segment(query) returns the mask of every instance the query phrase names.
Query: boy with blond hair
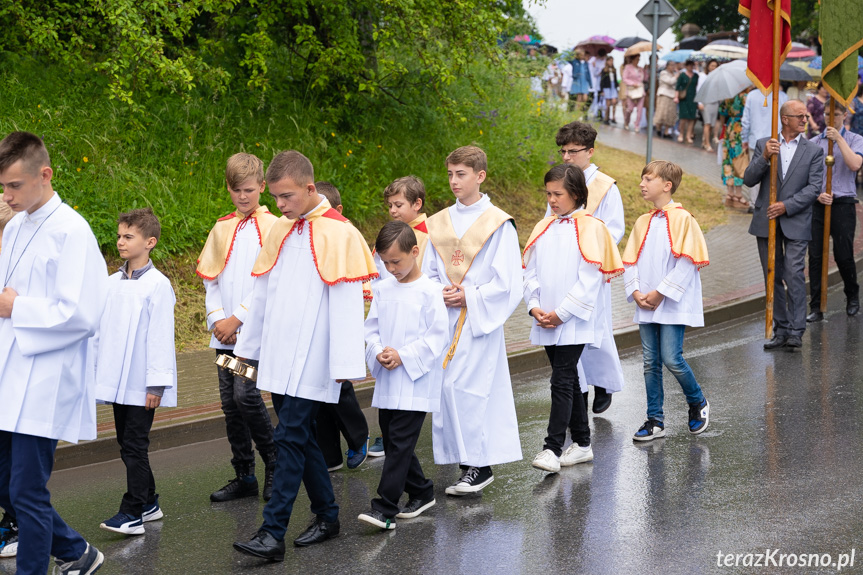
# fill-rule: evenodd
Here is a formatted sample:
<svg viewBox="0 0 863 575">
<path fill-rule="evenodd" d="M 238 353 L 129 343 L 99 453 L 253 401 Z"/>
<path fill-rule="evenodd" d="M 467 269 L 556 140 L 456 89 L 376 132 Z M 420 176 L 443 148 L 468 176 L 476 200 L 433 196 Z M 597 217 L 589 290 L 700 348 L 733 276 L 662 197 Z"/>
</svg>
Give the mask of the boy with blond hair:
<svg viewBox="0 0 863 575">
<path fill-rule="evenodd" d="M 685 326 L 699 327 L 704 325 L 701 284 L 699 270 L 709 264 L 706 242 L 697 221 L 681 204 L 672 200 L 672 195 L 680 184 L 683 172 L 678 165 L 665 161 L 653 161 L 643 168 L 640 186 L 642 197 L 654 206 L 651 211 L 639 217 L 634 225 L 623 255 L 625 288 L 628 300 L 637 304 L 634 321 L 638 324 L 642 343 L 647 405 L 647 420 L 632 438 L 636 441 L 648 441 L 665 436 L 662 371 L 663 364 L 674 375 L 684 392 L 689 408 L 689 432 L 697 435 L 707 429 L 709 421 L 709 405 L 690 367 L 682 355 Z"/>
<path fill-rule="evenodd" d="M 522 457 L 504 337 L 504 323 L 516 308 L 521 297 L 522 273 L 519 244 L 512 217 L 493 205 L 487 195 L 481 193 L 480 186 L 486 179 L 487 159 L 483 150 L 474 146 L 464 146 L 453 151 L 446 159 L 450 187 L 456 199 L 456 204 L 428 218 L 429 241 L 421 270 L 431 279 L 443 285 L 443 298 L 449 312 L 450 345 L 443 364 L 445 371 L 440 412 L 433 415 L 433 431 L 435 462 L 439 464 L 459 463 L 462 473 L 460 478 L 445 490 L 448 495 L 458 496 L 479 491 L 493 481 L 492 465 L 515 461 Z"/>
<path fill-rule="evenodd" d="M 96 400 L 112 406 L 117 437 L 126 471 L 127 490 L 123 496 L 118 513 L 99 525 L 103 529 L 127 535 L 145 534 L 144 523 L 163 517 L 148 456 L 149 436 L 157 406 L 175 407 L 177 402 L 177 377 L 174 338 L 174 315 L 175 295 L 169 279 L 155 268 L 149 255 L 160 239 L 161 225 L 149 207 L 120 214 L 118 222 L 117 246 L 119 254 L 125 261 L 117 273 L 110 276 L 108 298 L 97 335 L 93 338 L 93 347 L 96 352 Z"/>
<path fill-rule="evenodd" d="M 260 204 L 260 195 L 265 188 L 263 162 L 253 154 L 239 153 L 228 158 L 225 174 L 227 190 L 236 209 L 216 222 L 199 257 L 196 272 L 203 280 L 206 291 L 207 324 L 212 334 L 210 345 L 220 355 L 234 356 L 233 350 L 239 331 L 248 314 L 254 281 L 251 271 L 266 236 L 277 218 Z M 232 454 L 232 463 L 236 476 L 223 487 L 210 495 L 211 502 L 221 502 L 259 495 L 259 485 L 255 472 L 255 457 L 252 445 L 253 440 L 265 464 L 264 500 L 268 500 L 271 494 L 276 454 L 272 425 L 267 408 L 254 382 L 239 376 L 222 367 L 218 367 L 219 389 L 222 409 L 225 415 L 226 431 Z"/>
</svg>

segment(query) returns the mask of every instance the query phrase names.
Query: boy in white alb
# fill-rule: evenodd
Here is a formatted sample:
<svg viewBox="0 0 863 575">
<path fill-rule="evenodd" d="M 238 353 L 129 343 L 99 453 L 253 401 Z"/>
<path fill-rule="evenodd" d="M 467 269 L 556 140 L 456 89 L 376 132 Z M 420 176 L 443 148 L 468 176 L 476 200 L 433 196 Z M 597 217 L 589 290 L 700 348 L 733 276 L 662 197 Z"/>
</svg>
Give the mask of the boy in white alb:
<svg viewBox="0 0 863 575">
<path fill-rule="evenodd" d="M 238 333 L 248 314 L 254 281 L 251 271 L 266 236 L 277 218 L 258 202 L 265 186 L 262 160 L 251 154 L 239 153 L 228 158 L 225 173 L 227 189 L 236 210 L 218 220 L 210 232 L 199 258 L 196 273 L 203 279 L 206 292 L 207 325 L 212 334 L 210 345 L 220 355 L 232 356 Z M 219 389 L 222 410 L 225 415 L 227 436 L 232 452 L 231 463 L 237 476 L 209 496 L 212 502 L 221 502 L 259 495 L 259 483 L 255 474 L 255 457 L 252 445 L 253 440 L 265 464 L 264 500 L 270 500 L 276 455 L 272 425 L 268 410 L 254 382 L 239 376 L 222 367 L 218 367 Z M 250 365 L 257 366 L 253 359 Z"/>
<path fill-rule="evenodd" d="M 148 456 L 149 434 L 157 406 L 175 407 L 177 402 L 177 378 L 174 339 L 174 314 L 175 296 L 170 281 L 154 267 L 149 255 L 159 240 L 161 229 L 158 219 L 149 207 L 121 214 L 118 223 L 117 245 L 120 256 L 126 260 L 120 270 L 109 278 L 109 291 L 99 330 L 92 340 L 96 355 L 96 401 L 112 405 L 117 438 L 126 470 L 127 491 L 123 495 L 118 514 L 100 524 L 103 529 L 127 535 L 145 534 L 144 523 L 163 517 Z"/>
<path fill-rule="evenodd" d="M 373 283 L 374 294 L 365 327 L 367 365 L 376 380 L 372 404 L 379 409 L 379 419 L 386 456 L 377 492 L 381 496 L 371 501 L 371 510 L 359 515 L 359 519 L 383 529 L 395 529 L 395 518 L 414 518 L 435 504 L 432 480 L 426 478 L 414 452 L 427 412 L 439 411 L 443 374 L 442 361 L 449 337 L 448 316 L 439 285 L 422 274 L 417 264 L 419 253 L 415 233 L 406 222 L 394 221 L 386 224 L 379 233 L 375 245 L 377 255 L 388 269 L 390 277 Z M 404 508 L 398 505 L 403 491 L 408 493 L 408 500 Z"/>
<path fill-rule="evenodd" d="M 556 141 L 564 163 L 577 166 L 583 170 L 588 189 L 586 212 L 605 223 L 616 245 L 622 238 L 625 230 L 624 213 L 621 195 L 614 179 L 603 173 L 591 162 L 597 135 L 596 129 L 590 124 L 576 121 L 565 125 L 559 129 L 556 135 Z M 602 328 L 602 336 L 594 343 L 585 347 L 578 364 L 579 378 L 586 405 L 588 398 L 588 384 L 594 387 L 593 413 L 600 414 L 611 406 L 612 394 L 623 389 L 624 376 L 613 334 L 610 284 L 606 282 L 595 312 Z M 553 215 L 549 206 L 545 217 Z"/>
<path fill-rule="evenodd" d="M 689 430 L 693 435 L 703 432 L 709 424 L 709 405 L 690 367 L 682 355 L 685 326 L 703 327 L 702 293 L 699 270 L 709 263 L 706 242 L 697 220 L 678 203 L 672 201 L 672 195 L 681 182 L 683 172 L 678 165 L 665 161 L 653 161 L 643 169 L 640 187 L 643 198 L 654 205 L 654 209 L 638 218 L 633 228 L 622 258 L 625 267 L 624 280 L 628 301 L 637 303 L 634 322 L 638 324 L 642 343 L 647 404 L 647 420 L 634 435 L 634 441 L 649 441 L 665 435 L 662 372 L 663 365 L 669 369 L 683 389 L 689 408 Z"/>
<path fill-rule="evenodd" d="M 96 240 L 86 221 L 53 191 L 50 158 L 41 138 L 28 132 L 12 132 L 0 142 L 0 181 L 5 201 L 16 214 L 4 230 L 0 263 L 0 279 L 4 280 L 0 301 L 0 484 L 0 506 L 15 515 L 20 534 L 16 560 L 18 575 L 45 575 L 52 554 L 60 574 L 96 572 L 105 556 L 67 525 L 51 505 L 47 484 L 52 470 L 57 440 L 73 442 L 97 437 L 93 374 L 94 360 L 89 340 L 99 325 L 107 291 L 106 266 Z"/>
<path fill-rule="evenodd" d="M 446 160 L 450 186 L 456 198 L 456 204 L 428 218 L 429 241 L 421 269 L 430 279 L 443 285 L 444 301 L 449 310 L 451 344 L 444 361 L 445 371 L 440 412 L 433 415 L 434 456 L 437 464 L 459 463 L 462 471 L 461 477 L 445 490 L 448 495 L 458 496 L 479 491 L 493 481 L 492 465 L 520 460 L 522 456 L 517 421 L 504 339 L 504 324 L 518 305 L 522 289 L 522 271 L 517 234 L 511 217 L 493 205 L 488 197 L 479 191 L 486 176 L 487 162 L 485 152 L 474 146 L 465 146 L 453 151 Z"/>
<path fill-rule="evenodd" d="M 377 277 L 369 247 L 358 231 L 315 190 L 313 165 L 305 156 L 295 151 L 285 151 L 274 157 L 266 172 L 269 189 L 283 215 L 271 229 L 252 271 L 256 279 L 249 315 L 234 351 L 239 358 L 259 359 L 257 388 L 273 392 L 279 420 L 274 435 L 278 451 L 272 497 L 263 510 L 264 523 L 248 543 L 234 542 L 235 550 L 274 561 L 284 560 L 284 538 L 301 482 L 305 484 L 315 518 L 306 531 L 293 541 L 295 546 L 307 546 L 325 541 L 339 533 L 338 509 L 326 464 L 316 441 L 314 421 L 320 404 L 338 402 L 341 379 L 359 379 L 365 376 L 363 325 L 364 306 L 362 283 Z"/>
</svg>

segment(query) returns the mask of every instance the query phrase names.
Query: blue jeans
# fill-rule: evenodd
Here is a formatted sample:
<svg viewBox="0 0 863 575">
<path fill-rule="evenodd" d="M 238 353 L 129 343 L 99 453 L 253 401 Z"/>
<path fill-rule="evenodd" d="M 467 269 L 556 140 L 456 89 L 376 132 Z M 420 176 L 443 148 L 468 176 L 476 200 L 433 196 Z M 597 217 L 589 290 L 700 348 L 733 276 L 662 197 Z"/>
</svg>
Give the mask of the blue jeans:
<svg viewBox="0 0 863 575">
<path fill-rule="evenodd" d="M 647 401 L 647 418 L 664 422 L 663 405 L 664 399 L 662 365 L 666 366 L 679 382 L 689 404 L 701 404 L 704 399 L 702 391 L 696 380 L 690 367 L 682 356 L 682 351 L 685 326 L 648 323 L 638 325 L 642 342 L 644 371 Z"/>
</svg>

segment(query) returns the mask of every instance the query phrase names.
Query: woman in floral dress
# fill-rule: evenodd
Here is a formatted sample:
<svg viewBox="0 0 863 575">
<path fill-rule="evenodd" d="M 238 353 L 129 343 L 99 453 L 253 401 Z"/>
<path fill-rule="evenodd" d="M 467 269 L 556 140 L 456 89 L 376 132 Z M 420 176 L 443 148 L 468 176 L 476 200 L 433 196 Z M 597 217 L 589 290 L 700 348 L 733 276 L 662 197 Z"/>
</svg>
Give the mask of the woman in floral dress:
<svg viewBox="0 0 863 575">
<path fill-rule="evenodd" d="M 734 97 L 723 101 L 719 107 L 716 129 L 717 134 L 723 133 L 721 129 L 724 123 L 724 130 L 722 156 L 722 174 L 723 182 L 727 188 L 725 206 L 748 209 L 750 204 L 742 196 L 743 174 L 747 163 L 742 159 L 737 161 L 739 169 L 735 170 L 735 158 L 748 158 L 742 146 L 742 126 L 741 122 L 746 98 L 746 93 L 740 93 Z"/>
</svg>

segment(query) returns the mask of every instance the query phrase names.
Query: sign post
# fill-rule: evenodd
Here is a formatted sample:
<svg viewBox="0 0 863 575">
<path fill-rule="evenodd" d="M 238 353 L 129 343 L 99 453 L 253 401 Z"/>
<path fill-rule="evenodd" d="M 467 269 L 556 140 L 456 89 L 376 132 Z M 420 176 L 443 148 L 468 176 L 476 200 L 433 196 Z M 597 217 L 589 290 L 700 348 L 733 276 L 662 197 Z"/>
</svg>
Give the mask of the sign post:
<svg viewBox="0 0 863 575">
<path fill-rule="evenodd" d="M 677 10 L 666 0 L 650 0 L 639 10 L 636 16 L 639 20 L 652 34 L 652 47 L 650 65 L 650 76 L 647 127 L 647 140 L 646 163 L 650 163 L 652 159 L 653 129 L 653 120 L 655 109 L 656 77 L 657 73 L 657 40 L 679 17 Z"/>
</svg>

